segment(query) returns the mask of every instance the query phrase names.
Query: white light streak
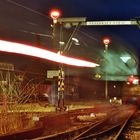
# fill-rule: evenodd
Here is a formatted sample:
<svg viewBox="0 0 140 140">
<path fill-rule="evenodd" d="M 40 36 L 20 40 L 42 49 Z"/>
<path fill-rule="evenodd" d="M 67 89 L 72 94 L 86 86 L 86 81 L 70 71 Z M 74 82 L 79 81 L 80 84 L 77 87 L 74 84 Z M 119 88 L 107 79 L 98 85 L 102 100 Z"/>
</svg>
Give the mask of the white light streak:
<svg viewBox="0 0 140 140">
<path fill-rule="evenodd" d="M 67 57 L 50 51 L 43 49 L 28 45 L 26 45 L 18 43 L 7 41 L 0 40 L 0 51 L 12 53 L 14 53 L 26 55 L 37 57 L 48 60 L 54 61 L 60 63 L 62 63 L 70 65 L 85 67 L 94 67 L 99 66 L 98 64 L 91 62 L 83 60 L 77 59 L 71 57 Z"/>
</svg>

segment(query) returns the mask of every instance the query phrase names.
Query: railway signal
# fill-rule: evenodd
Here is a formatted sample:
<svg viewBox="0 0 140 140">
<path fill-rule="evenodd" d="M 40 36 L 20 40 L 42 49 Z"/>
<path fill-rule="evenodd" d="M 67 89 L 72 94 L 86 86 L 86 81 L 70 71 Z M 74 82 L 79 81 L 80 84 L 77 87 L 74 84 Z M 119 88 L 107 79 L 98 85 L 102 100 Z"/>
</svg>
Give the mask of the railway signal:
<svg viewBox="0 0 140 140">
<path fill-rule="evenodd" d="M 55 24 L 55 20 L 57 20 L 61 15 L 61 14 L 60 10 L 56 9 L 52 9 L 50 12 L 50 16 L 53 20 Z"/>
<path fill-rule="evenodd" d="M 128 77 L 128 79 L 127 84 L 130 85 L 138 85 L 139 83 L 139 78 L 135 76 L 131 75 L 133 76 Z"/>
</svg>

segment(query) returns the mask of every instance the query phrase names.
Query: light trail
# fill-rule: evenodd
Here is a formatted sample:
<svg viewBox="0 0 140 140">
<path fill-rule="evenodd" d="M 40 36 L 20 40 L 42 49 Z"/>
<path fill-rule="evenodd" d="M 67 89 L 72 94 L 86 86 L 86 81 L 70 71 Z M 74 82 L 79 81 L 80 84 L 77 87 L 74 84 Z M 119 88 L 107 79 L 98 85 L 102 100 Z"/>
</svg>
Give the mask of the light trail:
<svg viewBox="0 0 140 140">
<path fill-rule="evenodd" d="M 71 57 L 67 57 L 50 51 L 43 49 L 32 46 L 19 43 L 12 42 L 8 41 L 0 40 L 0 51 L 12 53 L 14 53 L 26 55 L 32 56 L 48 60 L 54 61 L 60 63 L 76 66 L 87 67 L 94 67 L 99 66 L 98 64 L 91 62 L 83 60 L 77 59 Z"/>
</svg>

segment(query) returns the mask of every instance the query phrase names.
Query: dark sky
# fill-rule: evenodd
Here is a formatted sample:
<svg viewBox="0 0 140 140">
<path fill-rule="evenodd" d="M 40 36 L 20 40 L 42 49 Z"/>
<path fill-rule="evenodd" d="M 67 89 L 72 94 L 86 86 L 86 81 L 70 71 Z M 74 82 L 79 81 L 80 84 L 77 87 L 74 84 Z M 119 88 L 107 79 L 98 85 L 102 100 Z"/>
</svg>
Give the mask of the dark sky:
<svg viewBox="0 0 140 140">
<path fill-rule="evenodd" d="M 0 0 L 3 1 L 7 1 L 8 5 L 12 7 L 12 6 L 16 8 L 15 11 L 19 7 L 29 13 L 29 12 L 33 14 L 33 11 L 28 10 L 31 9 L 38 12 L 43 14 L 47 16 L 45 17 L 44 17 L 40 15 L 40 18 L 44 19 L 46 23 L 47 21 L 45 20 L 49 20 L 49 11 L 53 8 L 57 8 L 61 10 L 62 12 L 62 17 L 87 17 L 87 20 L 129 20 L 137 18 L 140 16 L 140 1 L 138 0 L 116 0 L 118 1 L 112 0 L 86 0 L 88 1 L 82 0 L 34 0 Z M 140 35 L 140 32 L 137 27 L 132 27 L 128 27 L 112 28 L 108 27 L 106 34 L 114 32 L 114 34 L 115 34 L 119 36 L 123 39 L 132 43 L 133 46 L 136 47 L 140 48 L 138 44 L 139 44 L 139 39 L 136 37 Z M 42 23 L 38 23 L 40 24 L 40 28 L 41 30 Z M 24 7 L 28 8 L 30 9 L 24 9 Z"/>
<path fill-rule="evenodd" d="M 58 1 L 54 0 L 56 1 L 51 0 L 52 6 L 57 7 L 63 10 L 63 14 L 66 16 L 79 16 L 79 15 L 88 17 L 92 18 L 96 20 L 109 19 L 130 19 L 139 16 L 140 10 L 139 8 L 140 4 L 139 0 L 116 0 L 118 1 L 111 0 L 105 1 L 107 0 L 87 0 L 89 1 L 81 0 L 76 0 L 63 1 L 65 0 Z M 47 0 L 46 3 L 48 2 Z"/>
<path fill-rule="evenodd" d="M 80 16 L 87 17 L 87 19 L 92 20 L 129 20 L 134 19 L 140 17 L 140 1 L 138 0 L 116 0 L 118 1 L 112 0 L 87 0 L 89 1 L 81 0 L 66 0 L 68 1 L 63 0 L 59 1 L 55 0 L 51 0 L 50 4 L 48 4 L 52 7 L 55 7 L 61 9 L 62 11 L 62 15 L 65 17 L 70 16 L 68 17 L 73 17 Z M 109 27 L 107 33 L 110 31 L 110 32 L 114 30 L 114 34 L 120 35 L 122 37 L 131 43 L 134 44 L 135 47 L 139 47 L 140 48 L 139 44 L 139 40 L 140 30 L 139 31 L 137 27 L 132 27 L 128 26 L 130 27 L 124 27 L 113 29 Z M 47 0 L 46 3 L 48 2 Z"/>
<path fill-rule="evenodd" d="M 39 33 L 47 35 L 52 35 L 52 31 L 50 25 L 52 21 L 49 16 L 49 11 L 53 8 L 59 8 L 62 12 L 62 17 L 86 17 L 88 21 L 105 20 L 132 20 L 139 19 L 140 15 L 140 0 L 0 0 L 0 38 L 8 40 L 12 40 L 25 43 L 31 43 L 35 44 L 38 43 L 38 39 L 36 35 L 31 33 Z M 96 46 L 98 51 L 99 47 L 103 49 L 102 38 L 105 36 L 109 36 L 111 39 L 111 46 L 110 50 L 116 49 L 115 52 L 119 47 L 120 51 L 124 47 L 123 51 L 126 50 L 130 53 L 134 51 L 137 56 L 136 57 L 140 58 L 139 54 L 140 48 L 140 29 L 136 26 L 117 26 L 113 27 L 109 26 L 110 27 L 81 27 L 77 37 L 79 37 L 83 42 L 84 46 L 89 46 L 85 48 L 90 50 L 85 53 L 92 57 L 91 52 L 95 53 L 96 49 L 89 47 L 91 45 Z M 50 37 L 45 37 L 41 36 L 39 40 L 41 45 L 45 45 L 45 47 L 49 48 L 51 39 Z M 80 32 L 87 33 L 88 38 L 84 37 Z M 70 54 L 75 53 L 75 55 L 79 54 L 72 49 Z M 85 52 L 83 47 L 79 49 L 81 49 L 81 54 Z M 92 59 L 96 59 L 95 55 L 94 55 Z M 128 66 L 125 67 L 129 68 Z M 26 64 L 23 65 L 26 66 Z M 44 66 L 44 61 L 43 64 Z"/>
<path fill-rule="evenodd" d="M 16 22 L 15 27 L 17 23 L 21 25 L 20 21 L 26 26 L 24 22 L 21 21 L 28 21 L 32 19 L 32 23 L 36 24 L 38 25 L 41 32 L 44 32 L 40 29 L 44 29 L 46 23 L 46 26 L 51 22 L 49 18 L 49 12 L 52 8 L 56 8 L 61 9 L 62 13 L 62 17 L 87 17 L 87 20 L 128 20 L 138 18 L 140 15 L 140 1 L 138 0 L 116 0 L 118 1 L 112 0 L 86 0 L 88 1 L 82 0 L 30 0 L 1 0 L 0 2 L 1 18 L 6 17 L 9 22 L 5 28 L 8 26 L 8 28 L 12 29 L 11 25 Z M 122 36 L 128 40 L 135 45 L 139 44 L 139 40 L 135 37 L 139 35 L 139 31 L 137 27 L 121 27 L 119 31 L 117 27 L 115 31 L 115 29 L 109 28 L 107 32 L 114 30 L 114 34 L 115 33 Z M 21 20 L 17 22 L 13 20 L 15 20 Z M 28 27 L 23 27 L 23 25 L 22 24 L 22 28 L 26 28 Z M 43 15 L 39 15 L 40 12 Z M 25 14 L 21 14 L 24 13 L 25 11 Z M 48 30 L 50 30 L 49 27 Z"/>
</svg>

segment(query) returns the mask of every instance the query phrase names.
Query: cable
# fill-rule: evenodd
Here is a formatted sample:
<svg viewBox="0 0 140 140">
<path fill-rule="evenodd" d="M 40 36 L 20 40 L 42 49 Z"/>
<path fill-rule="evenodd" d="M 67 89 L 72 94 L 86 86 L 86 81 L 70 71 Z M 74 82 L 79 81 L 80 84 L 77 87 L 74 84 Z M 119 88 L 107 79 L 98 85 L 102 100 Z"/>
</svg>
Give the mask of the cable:
<svg viewBox="0 0 140 140">
<path fill-rule="evenodd" d="M 42 37 L 54 38 L 52 36 L 52 35 L 40 33 L 34 32 L 23 30 L 19 30 L 19 31 L 33 35 L 38 35 Z"/>
<path fill-rule="evenodd" d="M 98 42 L 100 41 L 97 39 L 85 32 L 80 30 L 77 30 L 86 36 Z"/>
<path fill-rule="evenodd" d="M 46 18 L 50 18 L 46 16 L 46 15 L 32 9 L 22 5 L 23 4 L 20 4 L 12 0 L 7 0 L 8 2 L 20 7 L 21 7 L 33 13 L 37 14 Z"/>
</svg>

